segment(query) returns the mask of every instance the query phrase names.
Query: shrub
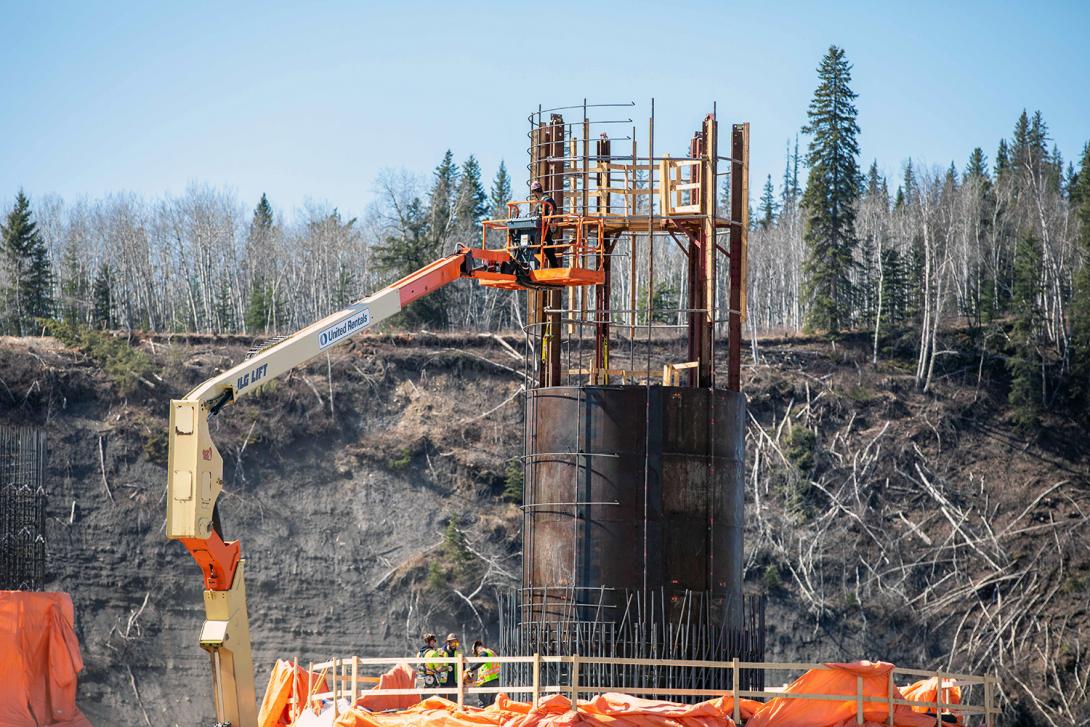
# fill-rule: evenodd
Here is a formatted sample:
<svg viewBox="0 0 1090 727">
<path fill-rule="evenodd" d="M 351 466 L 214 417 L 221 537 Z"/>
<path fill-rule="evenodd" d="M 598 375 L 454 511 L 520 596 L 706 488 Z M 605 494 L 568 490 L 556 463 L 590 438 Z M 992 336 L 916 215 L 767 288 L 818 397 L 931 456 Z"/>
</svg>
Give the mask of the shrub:
<svg viewBox="0 0 1090 727">
<path fill-rule="evenodd" d="M 53 319 L 39 320 L 45 331 L 66 345 L 77 349 L 86 355 L 104 371 L 114 385 L 124 393 L 130 393 L 136 389 L 138 381 L 146 383 L 152 367 L 150 359 L 145 352 L 133 346 L 123 338 L 84 326 Z"/>
</svg>

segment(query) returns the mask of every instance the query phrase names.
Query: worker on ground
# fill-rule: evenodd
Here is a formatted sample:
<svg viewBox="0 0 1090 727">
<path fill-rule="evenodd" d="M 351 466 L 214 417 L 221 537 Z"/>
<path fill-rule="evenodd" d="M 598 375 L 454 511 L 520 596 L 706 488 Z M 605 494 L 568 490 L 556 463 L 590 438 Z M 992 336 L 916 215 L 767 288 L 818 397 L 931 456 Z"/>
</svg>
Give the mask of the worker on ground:
<svg viewBox="0 0 1090 727">
<path fill-rule="evenodd" d="M 459 638 L 453 633 L 447 635 L 444 647 L 440 649 L 440 657 L 453 658 L 457 658 L 461 655 Z M 457 686 L 456 667 L 455 663 L 443 663 L 444 668 L 439 677 L 439 686 L 452 688 Z"/>
<path fill-rule="evenodd" d="M 474 684 L 478 687 L 499 687 L 500 664 L 495 662 L 485 662 L 475 665 L 476 670 Z M 473 654 L 477 657 L 496 657 L 495 652 L 489 648 L 480 640 L 475 640 L 473 647 Z M 497 693 L 481 693 L 479 697 L 481 707 L 487 707 L 494 703 Z"/>
<path fill-rule="evenodd" d="M 541 182 L 535 180 L 531 185 L 531 197 L 536 209 L 536 215 L 539 219 L 539 238 L 544 246 L 544 256 L 548 261 L 550 267 L 562 267 L 560 262 L 552 235 L 551 222 L 547 218 L 557 214 L 557 205 L 554 199 L 549 195 L 545 194 Z"/>
<path fill-rule="evenodd" d="M 440 670 L 447 665 L 434 662 L 445 654 L 438 648 L 436 635 L 432 633 L 424 633 L 423 638 L 423 645 L 419 650 L 417 656 L 423 660 L 417 667 L 418 675 L 422 678 L 423 688 L 428 689 L 434 689 L 440 686 L 439 680 Z"/>
</svg>

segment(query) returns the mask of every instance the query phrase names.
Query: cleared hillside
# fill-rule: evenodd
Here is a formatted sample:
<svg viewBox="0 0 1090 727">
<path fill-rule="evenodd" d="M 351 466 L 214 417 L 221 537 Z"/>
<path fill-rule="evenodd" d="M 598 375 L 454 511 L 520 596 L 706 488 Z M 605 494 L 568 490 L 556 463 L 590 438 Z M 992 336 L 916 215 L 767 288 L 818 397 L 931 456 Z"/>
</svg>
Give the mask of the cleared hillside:
<svg viewBox="0 0 1090 727">
<path fill-rule="evenodd" d="M 1074 724 L 1088 710 L 1087 593 L 1090 563 L 1084 512 L 1090 504 L 1090 448 L 1085 431 L 1055 417 L 1030 441 L 1011 424 L 1001 361 L 949 355 L 927 395 L 914 390 L 911 364 L 892 361 L 872 366 L 863 340 L 765 339 L 744 375 L 752 417 L 747 446 L 747 588 L 769 593 L 770 658 L 811 659 L 885 658 L 899 663 L 977 671 L 995 667 L 1013 704 L 1010 723 L 1045 724 L 1042 708 L 1059 724 Z M 508 464 L 520 453 L 522 364 L 492 336 L 375 334 L 361 339 L 214 418 L 215 435 L 225 461 L 226 488 L 220 502 L 226 535 L 243 539 L 259 689 L 275 656 L 408 652 L 422 630 L 494 628 L 492 599 L 518 575 L 519 510 L 503 492 L 517 483 Z M 91 341 L 78 350 L 51 339 L 0 339 L 0 422 L 44 425 L 49 432 L 49 541 L 52 588 L 72 592 L 87 669 L 80 686 L 82 709 L 96 722 L 140 722 L 143 709 L 154 723 L 189 725 L 210 718 L 206 656 L 195 644 L 202 615 L 199 572 L 182 547 L 163 539 L 167 400 L 245 356 L 251 340 L 193 337 L 132 339 L 133 357 Z M 484 582 L 471 606 L 454 589 L 468 595 Z"/>
</svg>

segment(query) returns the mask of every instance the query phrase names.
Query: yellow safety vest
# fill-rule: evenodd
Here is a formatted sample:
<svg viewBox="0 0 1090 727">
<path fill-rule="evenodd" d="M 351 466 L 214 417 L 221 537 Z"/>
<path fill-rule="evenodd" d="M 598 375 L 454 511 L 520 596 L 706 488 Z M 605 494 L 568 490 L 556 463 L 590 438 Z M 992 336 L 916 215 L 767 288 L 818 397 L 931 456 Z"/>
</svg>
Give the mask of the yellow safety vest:
<svg viewBox="0 0 1090 727">
<path fill-rule="evenodd" d="M 478 669 L 478 677 L 477 682 L 479 686 L 495 680 L 499 679 L 501 664 L 494 662 L 483 662 Z M 492 657 L 496 656 L 495 651 L 485 648 L 480 651 L 479 656 L 484 657 Z"/>
<path fill-rule="evenodd" d="M 426 673 L 435 674 L 443 674 L 451 665 L 445 663 L 433 661 L 437 659 L 445 658 L 446 654 L 442 649 L 429 649 L 424 653 L 425 662 L 424 664 Z"/>
</svg>

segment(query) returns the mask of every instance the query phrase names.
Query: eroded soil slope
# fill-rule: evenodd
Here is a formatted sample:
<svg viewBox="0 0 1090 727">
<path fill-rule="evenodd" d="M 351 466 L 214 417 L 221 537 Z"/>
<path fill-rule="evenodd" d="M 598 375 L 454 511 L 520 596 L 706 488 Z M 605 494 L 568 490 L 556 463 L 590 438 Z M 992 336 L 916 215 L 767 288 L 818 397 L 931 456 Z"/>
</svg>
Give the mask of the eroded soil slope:
<svg viewBox="0 0 1090 727">
<path fill-rule="evenodd" d="M 1011 706 L 1010 724 L 1074 724 L 1088 709 L 1086 508 L 1090 467 L 1086 432 L 1051 414 L 1031 437 L 1010 423 L 1001 360 L 948 356 L 930 392 L 917 391 L 910 362 L 869 363 L 865 342 L 766 339 L 744 373 L 752 418 L 747 441 L 747 588 L 769 594 L 769 658 L 816 659 L 882 658 L 909 665 L 998 671 Z M 522 361 L 489 335 L 367 335 L 225 411 L 212 425 L 226 468 L 221 510 L 226 535 L 243 539 L 259 691 L 274 657 L 409 652 L 421 630 L 494 629 L 493 597 L 518 576 L 519 519 L 509 464 L 521 451 Z M 143 724 L 210 724 L 207 657 L 195 644 L 202 616 L 200 573 L 181 546 L 163 539 L 167 400 L 242 358 L 252 341 L 195 337 L 132 340 L 151 364 L 137 379 L 50 338 L 0 340 L 0 423 L 43 425 L 48 429 L 50 588 L 72 592 L 87 669 L 80 683 L 81 706 L 96 724 Z"/>
</svg>

